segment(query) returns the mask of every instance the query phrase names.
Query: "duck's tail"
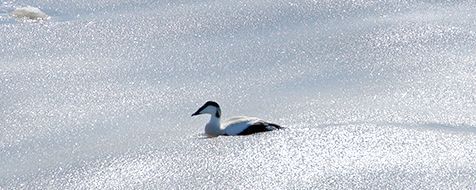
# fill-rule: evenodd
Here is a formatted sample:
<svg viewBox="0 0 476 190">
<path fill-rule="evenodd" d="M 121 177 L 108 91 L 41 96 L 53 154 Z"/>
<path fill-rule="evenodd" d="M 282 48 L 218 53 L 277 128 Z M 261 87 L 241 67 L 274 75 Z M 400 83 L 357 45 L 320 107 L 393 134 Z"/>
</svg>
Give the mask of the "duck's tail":
<svg viewBox="0 0 476 190">
<path fill-rule="evenodd" d="M 272 123 L 268 123 L 268 126 L 275 127 L 273 128 L 280 129 L 284 129 L 284 127 L 282 127 L 279 125 Z"/>
</svg>

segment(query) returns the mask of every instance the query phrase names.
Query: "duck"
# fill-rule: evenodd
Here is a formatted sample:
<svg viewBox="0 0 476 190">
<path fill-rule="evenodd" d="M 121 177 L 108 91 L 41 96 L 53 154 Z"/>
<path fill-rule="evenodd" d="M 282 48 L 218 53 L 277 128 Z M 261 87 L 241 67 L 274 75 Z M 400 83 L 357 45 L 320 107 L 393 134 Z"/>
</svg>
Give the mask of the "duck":
<svg viewBox="0 0 476 190">
<path fill-rule="evenodd" d="M 192 117 L 203 114 L 210 114 L 211 116 L 209 122 L 205 126 L 205 134 L 209 137 L 216 137 L 221 135 L 226 136 L 249 135 L 257 133 L 277 130 L 284 128 L 279 125 L 265 121 L 256 117 L 242 116 L 238 116 L 232 117 L 222 122 L 221 119 L 221 110 L 219 104 L 213 101 L 207 101 L 204 105 L 199 108 L 196 112 L 192 114 Z"/>
</svg>

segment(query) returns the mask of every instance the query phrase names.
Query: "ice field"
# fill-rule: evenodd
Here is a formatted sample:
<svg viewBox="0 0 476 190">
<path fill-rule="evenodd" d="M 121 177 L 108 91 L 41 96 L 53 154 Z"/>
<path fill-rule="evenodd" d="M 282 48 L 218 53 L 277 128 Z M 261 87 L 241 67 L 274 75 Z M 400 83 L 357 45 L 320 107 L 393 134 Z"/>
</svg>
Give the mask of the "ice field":
<svg viewBox="0 0 476 190">
<path fill-rule="evenodd" d="M 0 189 L 472 189 L 476 187 L 476 1 L 430 0 L 191 0 L 9 0 L 0 3 Z M 207 100 L 217 101 L 221 105 L 224 117 L 239 115 L 256 116 L 282 125 L 287 129 L 247 136 L 204 138 L 202 133 L 209 116 L 189 117 Z"/>
</svg>

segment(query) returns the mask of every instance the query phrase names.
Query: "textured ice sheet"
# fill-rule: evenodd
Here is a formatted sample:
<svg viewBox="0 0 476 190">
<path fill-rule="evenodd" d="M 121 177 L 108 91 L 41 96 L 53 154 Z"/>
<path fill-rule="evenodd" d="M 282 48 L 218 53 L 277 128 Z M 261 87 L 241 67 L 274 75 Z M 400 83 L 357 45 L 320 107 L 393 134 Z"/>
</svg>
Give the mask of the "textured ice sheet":
<svg viewBox="0 0 476 190">
<path fill-rule="evenodd" d="M 353 124 L 310 126 L 294 126 L 288 130 L 243 137 L 202 138 L 198 136 L 188 136 L 162 141 L 152 140 L 132 150 L 85 163 L 79 168 L 69 165 L 65 167 L 55 168 L 29 176 L 18 182 L 26 182 L 25 187 L 43 186 L 62 189 L 67 188 L 94 189 L 115 188 L 171 188 L 175 189 L 206 188 L 220 189 L 233 187 L 241 189 L 310 188 L 372 188 L 376 189 L 389 188 L 433 189 L 437 188 L 458 189 L 474 187 L 476 178 L 476 161 L 474 160 L 476 144 L 474 129 L 468 131 L 455 129 L 451 126 L 440 126 L 436 124 L 416 125 L 379 123 L 381 124 Z"/>
<path fill-rule="evenodd" d="M 20 1 L 4 2 L 0 8 L 0 117 L 0 187 L 5 188 L 133 188 L 220 188 L 224 187 L 251 188 L 412 188 L 473 188 L 475 179 L 476 73 L 476 21 L 471 1 L 444 2 L 378 1 L 167 1 L 124 1 Z M 220 102 L 225 117 L 244 114 L 261 117 L 288 127 L 285 131 L 242 137 L 199 138 L 207 117 L 190 118 L 190 114 L 208 99 Z M 2 14 L 24 4 L 39 7 L 52 18 L 43 23 L 19 23 Z"/>
</svg>

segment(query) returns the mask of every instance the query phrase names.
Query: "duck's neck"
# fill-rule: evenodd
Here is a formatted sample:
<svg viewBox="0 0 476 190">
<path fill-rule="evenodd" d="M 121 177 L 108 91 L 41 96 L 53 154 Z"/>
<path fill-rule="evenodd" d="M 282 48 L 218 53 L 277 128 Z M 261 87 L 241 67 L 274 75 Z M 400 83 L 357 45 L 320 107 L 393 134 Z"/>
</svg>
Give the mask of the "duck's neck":
<svg viewBox="0 0 476 190">
<path fill-rule="evenodd" d="M 205 132 L 207 135 L 214 136 L 222 135 L 223 131 L 221 128 L 220 117 L 217 117 L 217 115 L 211 115 L 210 121 L 207 124 L 205 128 Z"/>
</svg>

